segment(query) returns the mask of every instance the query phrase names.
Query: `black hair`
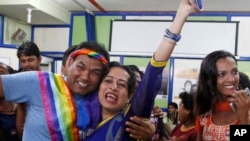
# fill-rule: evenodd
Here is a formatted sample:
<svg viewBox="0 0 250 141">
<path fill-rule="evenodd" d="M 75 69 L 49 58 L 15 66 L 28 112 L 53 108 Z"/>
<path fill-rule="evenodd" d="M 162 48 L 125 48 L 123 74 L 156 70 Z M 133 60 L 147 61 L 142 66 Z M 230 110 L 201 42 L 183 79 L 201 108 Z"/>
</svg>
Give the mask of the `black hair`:
<svg viewBox="0 0 250 141">
<path fill-rule="evenodd" d="M 40 51 L 37 45 L 33 42 L 28 41 L 23 43 L 18 47 L 17 52 L 17 56 L 20 60 L 21 55 L 30 56 L 34 55 L 35 56 L 38 58 L 40 57 Z"/>
<path fill-rule="evenodd" d="M 184 108 L 185 109 L 189 111 L 190 111 L 187 122 L 191 122 L 194 123 L 195 121 L 194 105 L 193 93 L 189 93 L 184 91 L 185 92 L 181 92 L 179 95 L 179 99 L 180 98 Z"/>
<path fill-rule="evenodd" d="M 141 78 L 142 78 L 144 74 L 143 71 L 140 70 L 138 66 L 134 65 L 126 65 L 129 67 L 134 71 L 139 73 Z"/>
<path fill-rule="evenodd" d="M 250 90 L 250 82 L 249 78 L 245 73 L 241 72 L 239 72 L 240 80 L 239 81 L 239 85 L 240 89 L 242 89 L 249 88 Z"/>
<path fill-rule="evenodd" d="M 163 118 L 158 117 L 157 123 L 157 127 L 156 131 L 159 135 L 160 140 L 162 138 L 170 139 L 170 136 L 166 130 L 163 120 Z"/>
<path fill-rule="evenodd" d="M 167 107 L 172 106 L 176 109 L 178 109 L 178 104 L 175 102 L 171 102 L 167 105 L 169 106 Z"/>
<path fill-rule="evenodd" d="M 9 74 L 13 74 L 17 72 L 17 71 L 12 68 L 11 66 L 7 65 L 2 62 L 0 62 L 0 65 L 5 66 L 7 69 Z"/>
<path fill-rule="evenodd" d="M 216 63 L 219 59 L 224 58 L 230 57 L 230 58 L 234 59 L 236 64 L 237 64 L 237 61 L 234 55 L 227 51 L 221 50 L 217 50 L 219 51 L 215 51 L 207 55 L 203 60 L 200 67 L 200 70 L 198 78 L 197 91 L 195 95 L 194 96 L 195 101 L 195 105 L 196 111 L 198 115 L 203 114 L 207 112 L 211 109 L 211 106 L 215 97 L 216 95 L 216 98 L 218 94 L 217 85 L 217 79 L 218 73 Z"/>
<path fill-rule="evenodd" d="M 175 102 L 170 102 L 168 105 L 168 109 L 170 105 L 171 106 L 172 106 L 176 109 L 178 109 L 178 104 Z M 176 112 L 176 115 L 175 113 L 173 124 L 177 125 L 178 121 L 178 112 Z M 171 115 L 167 114 L 167 118 L 170 118 L 170 116 Z"/>
<path fill-rule="evenodd" d="M 191 111 L 193 111 L 194 104 L 193 99 L 193 94 L 191 93 L 189 93 L 185 91 L 183 93 L 182 91 L 179 95 L 180 100 L 181 99 L 185 109 Z"/>
<path fill-rule="evenodd" d="M 74 45 L 70 47 L 64 52 L 64 54 L 62 60 L 62 66 L 65 66 L 67 60 L 71 53 L 75 51 L 77 49 L 78 45 Z"/>
</svg>

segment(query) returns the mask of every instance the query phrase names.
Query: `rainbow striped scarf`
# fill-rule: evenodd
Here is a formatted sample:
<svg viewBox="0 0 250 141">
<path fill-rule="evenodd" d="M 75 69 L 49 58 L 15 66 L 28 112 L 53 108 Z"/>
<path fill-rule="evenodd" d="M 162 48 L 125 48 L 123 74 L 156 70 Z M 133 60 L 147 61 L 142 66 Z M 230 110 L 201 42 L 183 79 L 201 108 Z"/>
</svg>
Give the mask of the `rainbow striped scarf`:
<svg viewBox="0 0 250 141">
<path fill-rule="evenodd" d="M 60 75 L 47 72 L 38 72 L 38 76 L 40 84 L 40 87 L 42 95 L 42 99 L 44 107 L 46 119 L 52 141 L 79 141 L 79 132 L 76 125 L 76 110 L 71 93 L 62 77 Z"/>
</svg>

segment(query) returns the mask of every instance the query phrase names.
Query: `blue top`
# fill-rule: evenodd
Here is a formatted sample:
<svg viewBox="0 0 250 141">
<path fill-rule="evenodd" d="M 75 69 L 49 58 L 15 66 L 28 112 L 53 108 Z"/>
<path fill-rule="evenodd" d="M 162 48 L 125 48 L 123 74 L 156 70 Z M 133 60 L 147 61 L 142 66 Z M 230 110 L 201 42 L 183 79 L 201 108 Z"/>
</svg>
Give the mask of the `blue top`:
<svg viewBox="0 0 250 141">
<path fill-rule="evenodd" d="M 23 72 L 15 74 L 9 75 L 1 75 L 2 81 L 4 94 L 5 98 L 7 101 L 11 101 L 15 103 L 26 103 L 27 105 L 27 112 L 25 120 L 25 124 L 24 128 L 23 139 L 21 140 L 28 141 L 51 141 L 51 139 L 47 123 L 46 121 L 44 108 L 42 98 L 41 90 L 40 88 L 38 76 L 36 71 L 31 71 L 27 72 Z M 76 108 L 78 107 L 79 103 L 84 97 L 77 95 L 73 95 L 73 97 Z"/>
<path fill-rule="evenodd" d="M 83 125 L 78 124 L 79 128 L 84 130 L 83 134 L 84 140 L 85 141 L 95 141 L 100 140 L 111 141 L 124 141 L 133 140 L 125 130 L 125 122 L 129 120 L 129 116 L 130 117 L 134 115 L 147 118 L 151 116 L 151 111 L 154 105 L 154 100 L 157 93 L 160 90 L 162 77 L 162 72 L 166 64 L 166 62 L 157 62 L 152 59 L 151 58 L 151 63 L 149 63 L 145 72 L 144 76 L 137 89 L 135 95 L 132 100 L 130 105 L 127 106 L 123 108 L 123 110 L 116 115 L 105 120 L 100 122 L 96 129 L 90 128 L 85 129 L 81 127 Z M 84 107 L 89 111 L 95 112 L 99 111 L 98 113 L 100 114 L 97 118 L 101 117 L 101 109 L 96 109 L 101 107 L 99 103 L 98 102 L 99 105 L 100 106 L 94 109 L 90 109 L 86 108 L 86 104 L 84 100 L 81 103 L 80 108 Z M 83 114 L 80 109 L 79 111 L 78 109 L 78 115 Z M 98 97 L 96 93 L 95 95 L 98 100 Z M 82 120 L 79 117 L 78 120 Z M 79 124 L 80 122 L 82 121 L 78 121 Z"/>
</svg>

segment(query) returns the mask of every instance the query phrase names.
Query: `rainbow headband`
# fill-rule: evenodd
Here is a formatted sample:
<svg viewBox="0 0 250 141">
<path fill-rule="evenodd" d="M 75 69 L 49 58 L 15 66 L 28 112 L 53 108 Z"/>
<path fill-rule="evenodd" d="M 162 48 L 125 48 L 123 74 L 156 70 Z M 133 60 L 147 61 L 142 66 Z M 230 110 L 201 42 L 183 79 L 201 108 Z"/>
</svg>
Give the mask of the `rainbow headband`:
<svg viewBox="0 0 250 141">
<path fill-rule="evenodd" d="M 82 49 L 74 51 L 71 55 L 72 58 L 74 58 L 79 55 L 87 55 L 93 58 L 97 59 L 103 63 L 104 64 L 108 64 L 108 62 L 104 57 L 104 56 L 92 50 L 88 49 Z"/>
</svg>

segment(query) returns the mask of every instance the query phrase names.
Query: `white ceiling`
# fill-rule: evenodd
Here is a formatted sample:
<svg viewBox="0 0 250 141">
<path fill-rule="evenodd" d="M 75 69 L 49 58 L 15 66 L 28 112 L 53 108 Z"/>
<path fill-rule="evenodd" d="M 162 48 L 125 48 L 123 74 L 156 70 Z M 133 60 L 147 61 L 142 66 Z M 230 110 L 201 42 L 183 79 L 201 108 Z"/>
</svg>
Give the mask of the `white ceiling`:
<svg viewBox="0 0 250 141">
<path fill-rule="evenodd" d="M 181 0 L 21 0 L 23 1 L 15 0 L 0 0 L 0 14 L 17 19 L 27 24 L 27 8 L 33 8 L 32 15 L 32 19 L 30 24 L 68 24 L 70 20 L 70 12 L 74 11 L 107 12 L 158 12 L 175 11 L 180 1 Z M 250 0 L 204 0 L 205 6 L 206 11 L 213 12 L 250 12 Z"/>
<path fill-rule="evenodd" d="M 72 2 L 76 3 L 81 6 L 80 7 L 84 7 L 92 11 L 99 11 L 101 10 L 97 8 L 97 5 L 101 6 L 105 11 L 151 11 L 149 12 L 156 11 L 175 11 L 177 7 L 180 2 L 180 0 L 53 0 L 69 10 L 73 11 L 77 10 L 75 11 L 82 10 L 78 7 L 74 7 L 73 4 L 71 5 Z M 250 11 L 250 1 L 248 0 L 203 0 L 207 11 Z"/>
</svg>

